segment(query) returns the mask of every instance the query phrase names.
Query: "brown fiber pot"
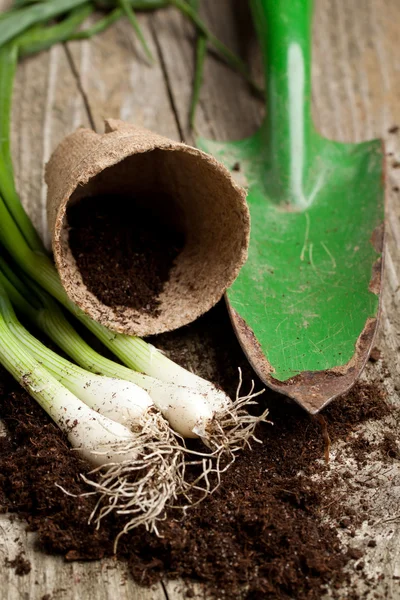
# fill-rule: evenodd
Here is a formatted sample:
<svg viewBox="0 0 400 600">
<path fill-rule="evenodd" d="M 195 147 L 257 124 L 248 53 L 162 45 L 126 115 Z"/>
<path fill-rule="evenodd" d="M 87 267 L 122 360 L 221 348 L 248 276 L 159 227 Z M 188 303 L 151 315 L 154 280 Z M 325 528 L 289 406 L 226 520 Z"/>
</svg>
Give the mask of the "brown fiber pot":
<svg viewBox="0 0 400 600">
<path fill-rule="evenodd" d="M 47 207 L 55 261 L 63 285 L 69 297 L 92 318 L 112 330 L 123 333 L 144 336 L 172 330 L 189 323 L 211 308 L 233 282 L 246 259 L 249 239 L 249 213 L 245 198 L 245 191 L 234 182 L 228 170 L 212 157 L 190 146 L 172 141 L 144 129 L 121 121 L 109 119 L 106 123 L 106 133 L 101 135 L 83 127 L 64 139 L 54 152 L 46 168 L 46 180 L 48 187 Z M 133 196 L 148 195 L 157 190 L 171 196 L 182 216 L 186 242 L 183 249 L 176 260 L 164 289 L 160 296 L 159 314 L 155 316 L 124 306 L 112 307 L 104 305 L 85 285 L 69 247 L 66 206 L 84 197 L 109 194 Z"/>
</svg>

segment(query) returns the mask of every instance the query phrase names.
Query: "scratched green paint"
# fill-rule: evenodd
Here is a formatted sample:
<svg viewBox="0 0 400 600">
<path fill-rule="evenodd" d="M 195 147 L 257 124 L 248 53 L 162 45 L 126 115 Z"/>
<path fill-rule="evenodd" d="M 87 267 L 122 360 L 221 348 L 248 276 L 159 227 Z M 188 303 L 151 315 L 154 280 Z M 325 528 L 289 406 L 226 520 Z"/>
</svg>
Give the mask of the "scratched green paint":
<svg viewBox="0 0 400 600">
<path fill-rule="evenodd" d="M 345 364 L 353 357 L 357 340 L 368 318 L 378 315 L 378 296 L 369 291 L 373 265 L 379 256 L 370 241 L 373 230 L 383 222 L 382 152 L 380 139 L 358 144 L 343 144 L 324 139 L 315 132 L 311 119 L 310 48 L 310 31 L 312 4 L 309 0 L 291 0 L 289 14 L 287 0 L 251 0 L 252 8 L 264 56 L 267 87 L 267 116 L 261 129 L 252 137 L 241 141 L 226 143 L 200 139 L 199 146 L 218 157 L 230 170 L 237 161 L 248 182 L 248 201 L 251 217 L 251 237 L 248 261 L 228 293 L 229 302 L 252 329 L 272 369 L 272 377 L 284 381 L 304 371 L 319 371 Z"/>
</svg>

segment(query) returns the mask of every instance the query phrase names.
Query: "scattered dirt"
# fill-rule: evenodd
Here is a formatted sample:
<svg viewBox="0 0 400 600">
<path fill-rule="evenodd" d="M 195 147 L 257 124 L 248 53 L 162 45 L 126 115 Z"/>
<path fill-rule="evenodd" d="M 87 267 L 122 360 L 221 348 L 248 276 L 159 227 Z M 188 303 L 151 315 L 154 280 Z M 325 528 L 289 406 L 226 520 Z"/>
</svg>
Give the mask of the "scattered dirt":
<svg viewBox="0 0 400 600">
<path fill-rule="evenodd" d="M 155 216 L 150 209 L 139 208 L 133 199 L 117 196 L 97 196 L 83 199 L 68 208 L 69 238 L 70 247 L 86 287 L 107 306 L 126 306 L 155 315 L 158 314 L 159 297 L 169 276 L 170 270 L 184 243 L 184 236 L 168 223 L 166 219 Z M 161 203 L 162 199 L 158 198 L 156 202 Z M 151 204 L 156 201 L 152 197 Z"/>
<path fill-rule="evenodd" d="M 380 445 L 380 449 L 382 453 L 384 459 L 391 459 L 400 460 L 400 446 L 399 442 L 394 434 L 389 432 L 386 432 Z"/>
<path fill-rule="evenodd" d="M 348 551 L 340 543 L 336 527 L 330 526 L 322 516 L 330 515 L 352 537 L 355 525 L 363 518 L 362 511 L 357 514 L 337 499 L 337 482 L 334 477 L 324 477 L 331 468 L 324 460 L 326 445 L 320 423 L 280 397 L 267 396 L 274 425 L 261 427 L 258 434 L 262 444 L 253 443 L 253 450 L 242 452 L 234 465 L 224 476 L 222 484 L 215 494 L 185 514 L 179 509 L 172 510 L 160 527 L 161 538 L 139 529 L 122 538 L 119 548 L 119 558 L 128 562 L 133 577 L 139 584 L 152 585 L 163 576 L 203 582 L 214 597 L 222 598 L 318 600 L 328 584 L 334 593 L 349 579 L 346 565 L 354 563 L 362 575 L 362 549 L 352 545 Z M 48 553 L 62 553 L 67 560 L 96 559 L 112 554 L 112 542 L 124 523 L 122 517 L 108 517 L 99 532 L 86 523 L 96 500 L 92 497 L 70 498 L 54 484 L 59 482 L 72 493 L 79 494 L 88 490 L 78 476 L 88 468 L 69 448 L 65 438 L 30 397 L 1 371 L 0 418 L 4 419 L 10 434 L 8 438 L 0 438 L 0 507 L 3 512 L 14 512 L 27 519 L 30 530 L 37 531 L 41 547 Z M 351 392 L 328 407 L 323 414 L 330 440 L 345 439 L 362 461 L 372 449 L 358 441 L 357 428 L 360 422 L 384 417 L 390 410 L 380 389 L 372 385 L 358 384 Z M 355 475 L 348 472 L 349 481 Z"/>
<path fill-rule="evenodd" d="M 373 347 L 370 353 L 369 360 L 374 363 L 380 360 L 382 357 L 381 351 L 377 347 Z"/>
<path fill-rule="evenodd" d="M 31 570 L 31 564 L 29 560 L 25 556 L 23 552 L 20 552 L 13 560 L 5 559 L 5 565 L 9 567 L 14 569 L 16 576 L 23 576 L 29 574 Z"/>
</svg>

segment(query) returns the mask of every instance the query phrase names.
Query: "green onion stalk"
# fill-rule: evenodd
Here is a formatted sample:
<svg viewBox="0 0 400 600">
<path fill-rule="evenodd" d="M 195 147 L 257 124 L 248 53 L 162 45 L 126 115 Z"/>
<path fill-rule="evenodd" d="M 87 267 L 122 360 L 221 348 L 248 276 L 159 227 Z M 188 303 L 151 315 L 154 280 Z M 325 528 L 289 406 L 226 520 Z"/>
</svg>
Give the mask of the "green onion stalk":
<svg viewBox="0 0 400 600">
<path fill-rule="evenodd" d="M 197 33 L 194 77 L 193 82 L 193 86 L 191 102 L 189 112 L 189 123 L 191 128 L 193 129 L 195 125 L 195 117 L 197 108 L 199 101 L 203 76 L 204 64 L 207 48 L 207 36 L 202 32 L 198 30 Z M 199 7 L 199 0 L 190 0 L 189 4 L 193 10 L 197 12 Z"/>
<path fill-rule="evenodd" d="M 49 336 L 66 354 L 88 369 L 81 368 L 61 357 L 40 342 L 18 321 L 14 312 L 9 308 L 5 320 L 14 337 L 43 364 L 53 377 L 93 409 L 137 432 L 143 429 L 140 437 L 145 456 L 148 448 L 153 447 L 153 452 L 143 460 L 141 468 L 153 471 L 154 462 L 161 462 L 161 469 L 157 463 L 157 484 L 164 482 L 154 490 L 153 480 L 146 481 L 147 486 L 140 486 L 141 493 L 145 492 L 150 482 L 153 488 L 151 496 L 153 502 L 158 498 L 158 509 L 154 517 L 153 510 L 130 519 L 122 533 L 142 523 L 156 531 L 156 523 L 167 502 L 179 495 L 184 495 L 191 505 L 194 499 L 193 492 L 199 492 L 201 499 L 213 491 L 209 476 L 214 473 L 219 483 L 219 474 L 233 463 L 235 452 L 254 435 L 255 424 L 266 420 L 267 410 L 259 417 L 252 417 L 242 409 L 226 426 L 225 431 L 220 432 L 219 446 L 211 451 L 191 450 L 185 446 L 181 435 L 173 435 L 169 426 L 161 422 L 152 404 L 159 409 L 175 430 L 186 430 L 188 437 L 194 437 L 192 429 L 199 428 L 198 415 L 199 407 L 205 400 L 204 395 L 198 396 L 192 389 L 163 382 L 133 371 L 100 355 L 83 340 L 69 322 L 53 299 L 31 282 L 27 285 L 26 277 L 19 278 L 2 257 L 0 257 L 0 288 L 5 290 L 12 303 L 25 318 Z M 185 475 L 187 466 L 201 467 L 197 480 L 187 483 Z M 213 416 L 208 407 L 204 412 L 211 429 Z M 103 499 L 110 495 L 102 483 Z M 188 402 L 198 407 L 194 410 L 187 411 Z M 101 510 L 96 522 L 109 512 Z M 229 442 L 226 446 L 228 428 L 231 427 Z M 130 503 L 133 513 L 137 512 L 135 503 Z M 137 499 L 141 506 L 147 506 L 141 498 Z M 206 435 L 203 440 L 208 446 L 210 441 Z M 240 399 L 241 406 L 250 403 Z M 188 417 L 193 419 L 191 426 L 187 421 Z M 87 371 L 97 370 L 95 376 Z M 133 492 L 128 487 L 130 500 Z M 123 514 L 130 514 L 127 508 Z M 214 446 L 217 438 L 213 436 Z M 93 481 L 84 479 L 93 485 Z M 118 471 L 119 480 L 122 474 Z"/>
<path fill-rule="evenodd" d="M 10 302 L 7 292 L 14 296 L 19 294 L 2 271 L 0 277 L 0 362 L 41 406 L 65 434 L 72 447 L 92 468 L 88 474 L 81 474 L 82 478 L 99 497 L 92 518 L 97 526 L 111 510 L 125 515 L 125 525 L 114 543 L 116 549 L 120 535 L 139 525 L 145 525 L 149 530 L 157 532 L 157 522 L 163 515 L 167 505 L 173 503 L 179 494 L 187 493 L 189 486 L 185 481 L 184 452 L 176 437 L 145 391 L 133 383 L 116 378 L 96 375 L 87 371 L 56 354 L 31 335 L 18 320 Z"/>
<path fill-rule="evenodd" d="M 0 360 L 5 367 L 21 384 L 42 407 L 67 436 L 72 447 L 78 449 L 82 457 L 97 466 L 108 461 L 119 462 L 119 448 L 130 444 L 134 436 L 128 428 L 94 411 L 81 401 L 54 377 L 49 372 L 38 360 L 34 359 L 23 343 L 18 340 L 10 330 L 7 324 L 13 311 L 3 287 L 0 285 L 0 333 L 1 337 L 0 354 Z"/>
</svg>

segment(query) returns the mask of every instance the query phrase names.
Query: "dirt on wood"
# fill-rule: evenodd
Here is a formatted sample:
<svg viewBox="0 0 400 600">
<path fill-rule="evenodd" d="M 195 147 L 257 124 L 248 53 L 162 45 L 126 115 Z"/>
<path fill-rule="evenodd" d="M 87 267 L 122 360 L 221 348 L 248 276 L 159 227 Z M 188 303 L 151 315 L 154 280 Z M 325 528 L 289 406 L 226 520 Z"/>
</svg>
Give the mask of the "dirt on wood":
<svg viewBox="0 0 400 600">
<path fill-rule="evenodd" d="M 24 552 L 20 551 L 14 559 L 10 560 L 7 557 L 5 560 L 5 566 L 12 568 L 17 576 L 21 576 L 28 575 L 31 570 L 31 564 L 29 560 L 25 556 Z"/>
<path fill-rule="evenodd" d="M 172 510 L 160 527 L 161 538 L 139 529 L 122 538 L 119 548 L 119 559 L 127 561 L 135 581 L 143 585 L 150 585 L 164 576 L 206 583 L 210 593 L 219 598 L 277 598 L 318 599 L 326 585 L 339 588 L 348 580 L 346 564 L 360 560 L 363 549 L 343 550 L 336 529 L 322 518 L 329 505 L 331 513 L 349 532 L 363 514 L 354 515 L 336 502 L 336 480 L 322 477 L 330 469 L 324 460 L 324 439 L 319 422 L 293 406 L 281 402 L 273 411 L 274 426 L 261 426 L 258 432 L 261 443 L 242 453 L 224 478 L 215 494 L 185 514 L 179 509 Z M 88 468 L 70 449 L 64 437 L 33 400 L 2 371 L 0 415 L 5 421 L 10 435 L 0 439 L 0 501 L 2 511 L 16 513 L 28 521 L 29 529 L 37 532 L 42 549 L 50 553 L 62 553 L 67 560 L 98 559 L 112 554 L 113 540 L 123 524 L 122 518 L 109 517 L 98 532 L 87 522 L 96 501 L 92 496 L 70 497 L 54 484 L 59 483 L 70 492 L 78 495 L 88 491 L 79 475 Z M 324 414 L 331 440 L 347 438 L 362 421 L 384 417 L 389 411 L 381 391 L 374 386 L 359 383 L 353 391 L 326 410 Z M 368 455 L 369 447 L 356 444 L 355 451 L 360 461 Z"/>
<path fill-rule="evenodd" d="M 261 443 L 252 443 L 252 450 L 243 451 L 223 478 L 220 486 L 213 495 L 185 513 L 179 508 L 171 509 L 159 528 L 162 538 L 138 529 L 121 538 L 117 557 L 128 563 L 133 578 L 141 585 L 150 585 L 164 577 L 204 583 L 211 597 L 226 599 L 319 600 L 328 585 L 331 595 L 341 598 L 341 588 L 350 582 L 349 571 L 356 569 L 359 578 L 366 578 L 363 555 L 371 539 L 366 538 L 362 547 L 354 541 L 355 530 L 365 520 L 370 520 L 368 504 L 353 510 L 350 491 L 357 486 L 358 467 L 368 461 L 373 452 L 391 464 L 397 451 L 391 438 L 372 443 L 362 433 L 361 424 L 390 417 L 393 411 L 378 384 L 358 383 L 347 395 L 335 401 L 322 412 L 323 419 L 312 417 L 279 395 L 267 391 L 261 398 L 261 406 L 269 405 L 272 425 L 262 425 L 257 432 Z M 97 500 L 92 496 L 69 497 L 56 484 L 79 496 L 89 490 L 79 476 L 89 468 L 69 447 L 67 440 L 33 400 L 2 370 L 0 392 L 0 418 L 4 419 L 10 436 L 0 439 L 0 507 L 3 512 L 12 512 L 27 520 L 30 529 L 37 532 L 40 545 L 46 552 L 64 555 L 67 560 L 90 560 L 112 555 L 114 539 L 124 525 L 123 517 L 108 516 L 99 531 L 87 522 Z M 185 367 L 194 356 L 188 347 L 199 339 L 212 350 L 215 372 L 209 375 L 231 395 L 235 393 L 238 366 L 242 366 L 244 381 L 248 384 L 253 375 L 231 330 L 224 305 L 220 304 L 189 327 L 151 339 Z M 358 466 L 335 472 L 328 461 L 330 444 L 341 440 Z M 348 543 L 343 545 L 343 534 Z"/>
</svg>

